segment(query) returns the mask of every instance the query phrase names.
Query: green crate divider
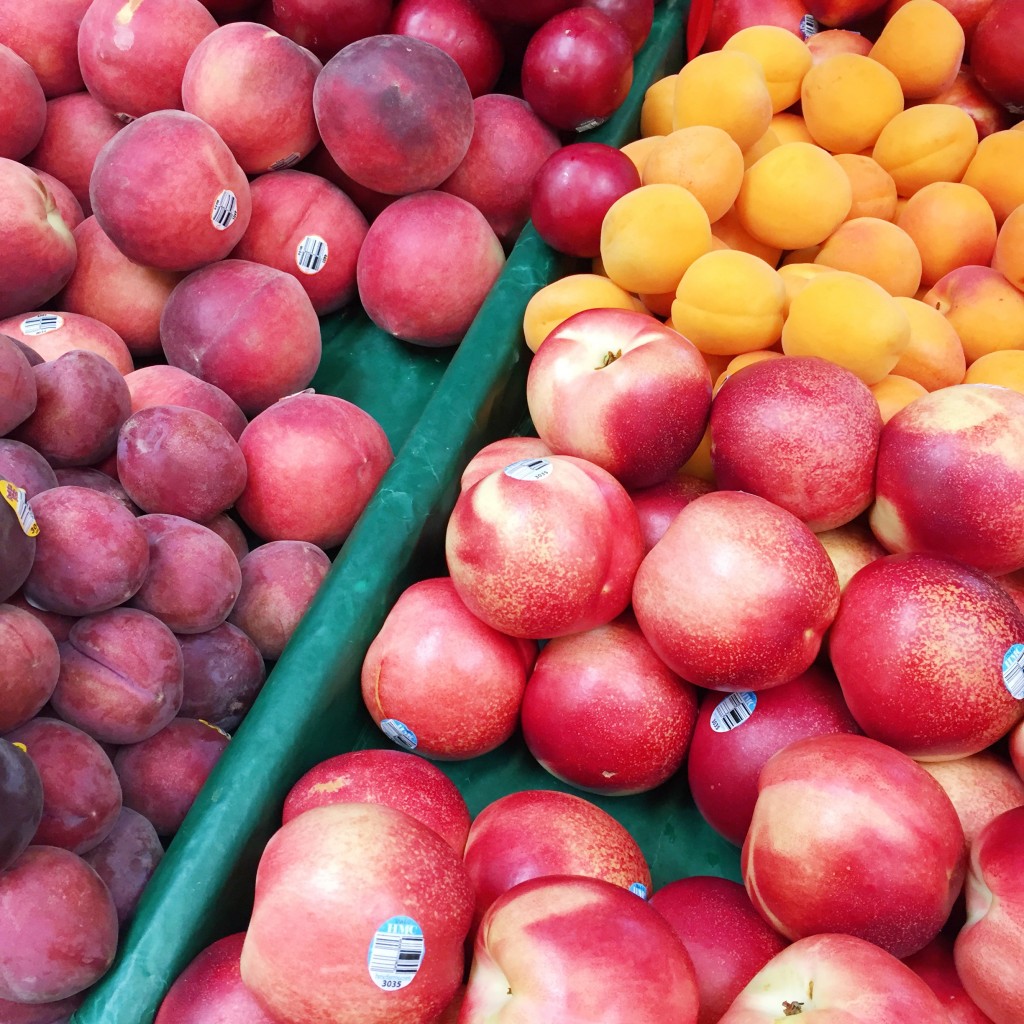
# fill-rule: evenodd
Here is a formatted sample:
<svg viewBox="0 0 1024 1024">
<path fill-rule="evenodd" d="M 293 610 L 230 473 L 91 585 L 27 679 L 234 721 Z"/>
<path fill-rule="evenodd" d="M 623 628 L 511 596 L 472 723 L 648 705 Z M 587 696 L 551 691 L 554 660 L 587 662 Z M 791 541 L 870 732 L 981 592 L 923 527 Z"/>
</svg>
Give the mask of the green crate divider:
<svg viewBox="0 0 1024 1024">
<path fill-rule="evenodd" d="M 525 415 L 525 378 L 530 354 L 522 339 L 522 318 L 528 300 L 541 286 L 585 266 L 552 251 L 528 225 L 511 253 L 505 269 L 458 349 L 435 352 L 415 349 L 375 329 L 358 307 L 322 321 L 324 356 L 313 387 L 357 402 L 379 419 L 398 455 L 358 522 L 256 702 L 213 772 L 145 891 L 133 921 L 121 939 L 116 961 L 73 1017 L 74 1024 L 150 1024 L 168 987 L 192 958 L 213 940 L 247 926 L 256 867 L 265 844 L 278 826 L 283 799 L 297 778 L 320 760 L 345 750 L 388 745 L 363 707 L 358 679 L 364 654 L 400 593 L 415 580 L 444 573 L 443 536 L 464 466 L 482 445 L 515 431 Z M 656 885 L 688 874 L 711 873 L 738 878 L 738 852 L 704 825 L 679 778 L 650 793 L 626 798 L 593 798 L 631 829 L 651 863 Z M 656 8 L 651 37 L 635 61 L 633 89 L 616 115 L 585 138 L 618 146 L 638 136 L 639 115 L 646 87 L 682 65 L 684 19 L 689 0 L 666 0 Z M 542 771 L 518 738 L 482 758 L 442 766 L 461 787 L 474 814 L 495 797 L 522 788 L 571 789 Z"/>
</svg>

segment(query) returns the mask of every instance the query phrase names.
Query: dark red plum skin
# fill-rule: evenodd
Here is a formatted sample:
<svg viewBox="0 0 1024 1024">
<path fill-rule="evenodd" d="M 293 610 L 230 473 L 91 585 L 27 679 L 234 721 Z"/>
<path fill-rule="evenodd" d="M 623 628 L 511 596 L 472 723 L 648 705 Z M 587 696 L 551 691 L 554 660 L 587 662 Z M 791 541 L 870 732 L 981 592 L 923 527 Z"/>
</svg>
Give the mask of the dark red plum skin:
<svg viewBox="0 0 1024 1024">
<path fill-rule="evenodd" d="M 0 873 L 7 869 L 29 846 L 43 815 L 43 785 L 37 769 L 27 753 L 7 740 L 0 738 L 0 803 L 5 811 L 0 818 Z"/>
<path fill-rule="evenodd" d="M 0 715 L 0 735 L 5 734 L 31 720 L 50 698 L 59 674 L 59 654 L 56 641 L 45 624 L 23 609 L 12 604 L 0 604 Z"/>
</svg>

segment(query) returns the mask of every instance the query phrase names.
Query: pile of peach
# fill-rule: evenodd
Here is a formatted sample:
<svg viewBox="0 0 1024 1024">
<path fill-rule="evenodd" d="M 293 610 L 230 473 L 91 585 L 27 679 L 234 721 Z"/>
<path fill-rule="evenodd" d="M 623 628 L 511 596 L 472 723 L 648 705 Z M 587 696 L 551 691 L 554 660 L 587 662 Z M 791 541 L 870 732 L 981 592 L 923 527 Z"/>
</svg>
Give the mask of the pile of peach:
<svg viewBox="0 0 1024 1024">
<path fill-rule="evenodd" d="M 698 347 L 717 383 L 748 362 L 788 355 L 817 355 L 850 369 L 873 390 L 886 419 L 917 396 L 961 382 L 997 383 L 1024 390 L 1024 181 L 1024 132 L 963 68 L 964 31 L 952 13 L 932 0 L 911 0 L 894 12 L 875 42 L 852 31 L 830 30 L 803 39 L 774 25 L 746 28 L 649 89 L 642 114 L 643 138 L 623 148 L 640 170 L 642 185 L 614 203 L 605 218 L 595 273 L 564 279 L 537 294 L 525 318 L 526 341 L 535 351 L 551 328 L 573 312 L 599 306 L 644 310 L 665 320 Z"/>
</svg>

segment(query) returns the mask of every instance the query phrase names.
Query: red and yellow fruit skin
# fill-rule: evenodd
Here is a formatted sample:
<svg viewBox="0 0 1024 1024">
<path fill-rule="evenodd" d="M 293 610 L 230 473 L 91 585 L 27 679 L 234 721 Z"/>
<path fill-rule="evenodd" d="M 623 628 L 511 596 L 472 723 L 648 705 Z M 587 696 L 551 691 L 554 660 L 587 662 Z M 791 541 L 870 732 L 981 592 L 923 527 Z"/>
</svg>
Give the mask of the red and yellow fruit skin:
<svg viewBox="0 0 1024 1024">
<path fill-rule="evenodd" d="M 1010 389 L 980 384 L 961 384 L 922 396 L 895 415 L 882 430 L 876 472 L 876 498 L 870 517 L 872 531 L 890 552 L 925 552 L 957 559 L 998 576 L 1024 567 L 1024 395 Z"/>
<path fill-rule="evenodd" d="M 1010 597 L 986 574 L 952 559 L 920 554 L 891 555 L 866 565 L 848 584 L 830 634 L 830 655 L 850 710 L 866 734 L 920 760 L 948 760 L 975 754 L 1002 738 L 1024 715 L 1024 702 L 1015 699 L 1003 681 L 1002 658 L 1012 645 L 1024 642 L 1024 619 Z"/>
</svg>

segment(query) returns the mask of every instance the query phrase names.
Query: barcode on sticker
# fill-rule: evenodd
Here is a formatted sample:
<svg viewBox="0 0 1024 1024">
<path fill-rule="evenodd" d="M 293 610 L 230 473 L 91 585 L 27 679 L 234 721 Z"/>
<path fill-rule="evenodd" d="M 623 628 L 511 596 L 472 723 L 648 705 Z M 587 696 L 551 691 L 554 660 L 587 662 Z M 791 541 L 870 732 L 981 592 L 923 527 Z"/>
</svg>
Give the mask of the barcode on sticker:
<svg viewBox="0 0 1024 1024">
<path fill-rule="evenodd" d="M 322 237 L 315 235 L 307 235 L 300 242 L 296 251 L 296 264 L 301 272 L 312 275 L 318 273 L 326 263 L 328 258 L 328 244 Z"/>
<path fill-rule="evenodd" d="M 1018 700 L 1024 700 L 1024 644 L 1018 643 L 1010 646 L 1004 655 L 1002 662 L 1002 675 L 1005 686 L 1012 696 Z"/>
<path fill-rule="evenodd" d="M 381 721 L 380 727 L 387 737 L 400 746 L 407 750 L 411 751 L 416 748 L 418 741 L 416 735 L 412 729 L 399 720 L 389 718 Z"/>
<path fill-rule="evenodd" d="M 727 732 L 741 725 L 749 719 L 753 713 L 757 702 L 756 694 L 749 691 L 729 693 L 712 711 L 710 722 L 712 730 L 716 732 Z"/>
<path fill-rule="evenodd" d="M 813 15 L 809 14 L 805 14 L 801 19 L 799 26 L 799 30 L 801 35 L 805 41 L 810 37 L 818 33 L 819 29 L 819 24 Z"/>
<path fill-rule="evenodd" d="M 370 944 L 367 956 L 369 974 L 376 985 L 385 990 L 395 990 L 403 988 L 412 981 L 422 964 L 425 952 L 425 944 L 422 930 L 415 920 L 406 916 L 400 915 L 389 918 L 378 927 Z"/>
<path fill-rule="evenodd" d="M 543 479 L 550 475 L 553 469 L 552 463 L 546 458 L 520 460 L 509 465 L 503 471 L 505 475 L 518 480 L 534 481 Z"/>
<path fill-rule="evenodd" d="M 595 118 L 589 119 L 576 126 L 575 131 L 578 133 L 582 133 L 590 130 L 604 123 L 608 119 L 599 117 Z"/>
<path fill-rule="evenodd" d="M 628 887 L 629 891 L 640 897 L 642 899 L 647 900 L 648 888 L 643 882 L 634 882 Z"/>
<path fill-rule="evenodd" d="M 22 488 L 7 480 L 0 480 L 0 494 L 14 511 L 23 532 L 30 537 L 37 537 L 40 531 L 36 519 L 28 502 L 26 491 Z"/>
<path fill-rule="evenodd" d="M 270 171 L 285 169 L 290 167 L 297 163 L 300 158 L 300 154 L 296 152 L 292 152 L 271 164 L 268 169 Z"/>
<path fill-rule="evenodd" d="M 20 332 L 27 336 L 38 336 L 60 329 L 65 323 L 64 318 L 54 312 L 34 315 L 23 320 L 19 326 Z"/>
<path fill-rule="evenodd" d="M 237 216 L 237 200 L 235 194 L 230 190 L 225 189 L 218 194 L 211 213 L 211 220 L 215 228 L 219 230 L 226 230 L 235 220 Z"/>
</svg>

